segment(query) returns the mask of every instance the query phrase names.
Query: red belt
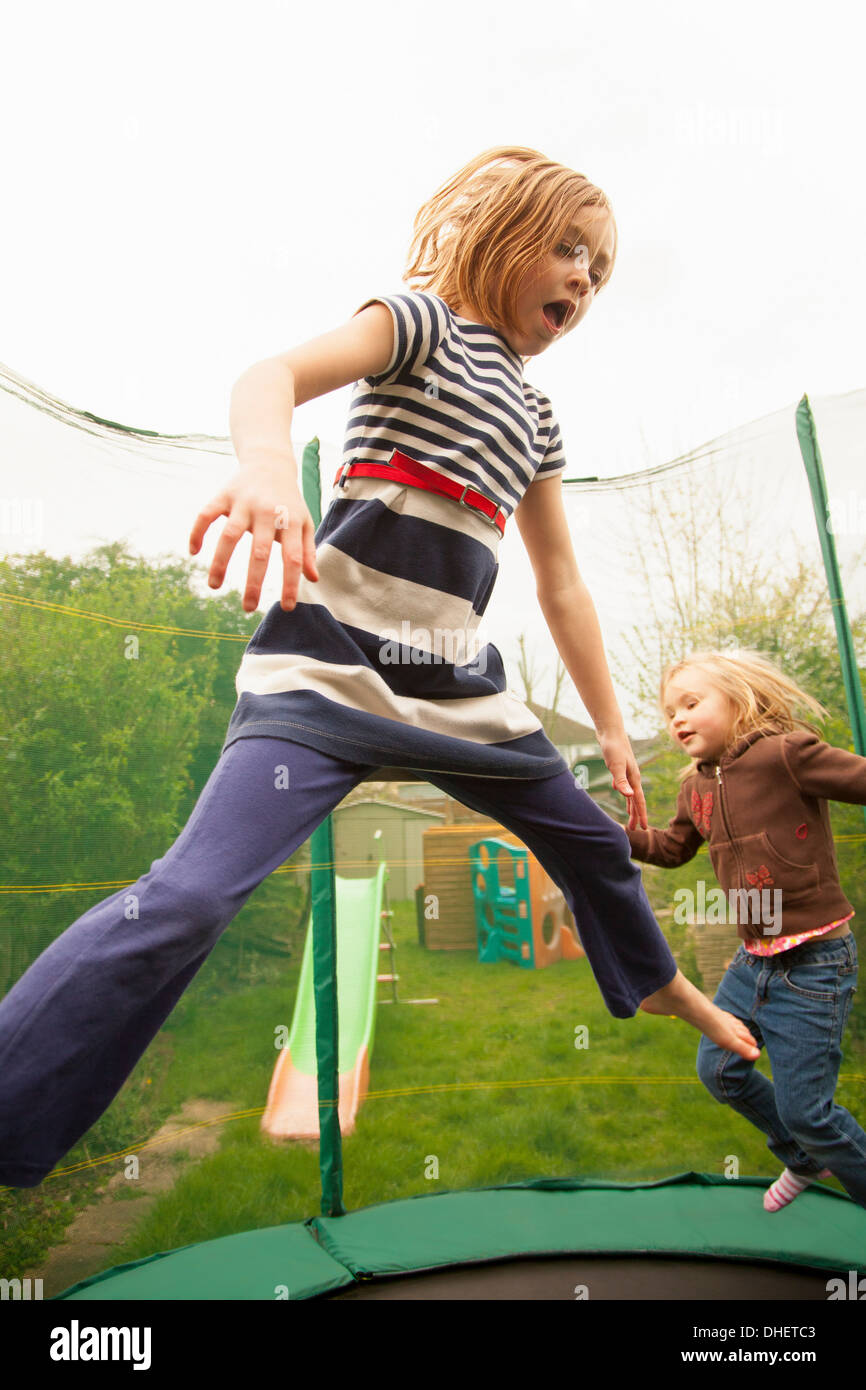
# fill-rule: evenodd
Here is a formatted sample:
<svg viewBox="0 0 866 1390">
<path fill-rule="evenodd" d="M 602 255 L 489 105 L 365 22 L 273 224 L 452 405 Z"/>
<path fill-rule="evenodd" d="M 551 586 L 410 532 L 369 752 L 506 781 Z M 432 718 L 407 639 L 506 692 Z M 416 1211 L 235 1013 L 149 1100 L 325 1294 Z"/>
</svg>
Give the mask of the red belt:
<svg viewBox="0 0 866 1390">
<path fill-rule="evenodd" d="M 478 513 L 503 535 L 506 519 L 500 505 L 467 484 L 463 486 L 395 449 L 388 463 L 358 461 L 343 465 L 335 475 L 334 486 L 341 485 L 344 478 L 351 476 L 367 476 L 384 477 L 397 482 L 407 483 L 441 495 L 450 497 Z"/>
</svg>

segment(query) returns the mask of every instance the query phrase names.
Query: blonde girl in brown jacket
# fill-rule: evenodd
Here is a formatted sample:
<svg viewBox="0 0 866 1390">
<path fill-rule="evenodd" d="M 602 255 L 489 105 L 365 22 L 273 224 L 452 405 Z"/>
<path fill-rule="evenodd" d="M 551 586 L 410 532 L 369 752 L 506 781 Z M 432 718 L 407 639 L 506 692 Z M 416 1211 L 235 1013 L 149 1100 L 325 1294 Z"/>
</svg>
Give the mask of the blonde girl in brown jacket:
<svg viewBox="0 0 866 1390">
<path fill-rule="evenodd" d="M 697 1054 L 697 1073 L 713 1096 L 737 1111 L 766 1134 L 769 1149 L 786 1167 L 764 1196 L 764 1209 L 777 1212 L 817 1177 L 835 1176 L 855 1203 L 866 1208 L 866 1131 L 834 1097 L 842 1054 L 841 1043 L 857 982 L 857 945 L 848 923 L 854 912 L 840 885 L 826 799 L 866 805 L 866 759 L 822 741 L 813 727 L 794 713 L 798 706 L 824 718 L 828 711 L 760 653 L 742 651 L 698 651 L 664 669 L 659 697 L 671 737 L 692 759 L 682 772 L 676 811 L 665 829 L 627 828 L 633 859 L 672 868 L 690 860 L 706 841 L 719 888 L 697 894 L 742 939 L 714 997 L 714 1004 L 746 1022 L 759 1048 L 766 1046 L 774 1079 L 770 1081 L 748 1060 L 702 1037 Z"/>
</svg>

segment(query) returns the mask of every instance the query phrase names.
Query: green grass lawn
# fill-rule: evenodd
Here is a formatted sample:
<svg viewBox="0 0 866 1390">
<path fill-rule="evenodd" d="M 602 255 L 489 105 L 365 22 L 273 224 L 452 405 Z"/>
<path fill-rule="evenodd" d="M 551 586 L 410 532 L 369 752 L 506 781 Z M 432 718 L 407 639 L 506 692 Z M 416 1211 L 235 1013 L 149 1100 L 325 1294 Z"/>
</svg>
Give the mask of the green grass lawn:
<svg viewBox="0 0 866 1390">
<path fill-rule="evenodd" d="M 694 1062 L 700 1034 L 682 1021 L 644 1015 L 620 1021 L 609 1016 L 585 959 L 530 972 L 505 963 L 481 965 L 474 952 L 432 952 L 419 947 L 413 903 L 391 903 L 402 997 L 438 998 L 438 1005 L 382 1004 L 377 1011 L 370 1088 L 354 1133 L 343 1138 L 344 1201 L 348 1210 L 412 1195 L 547 1177 L 575 1176 L 651 1182 L 685 1170 L 773 1179 L 780 1171 L 761 1134 L 733 1111 L 714 1102 L 697 1079 Z M 239 1231 L 305 1219 L 321 1210 L 316 1144 L 270 1140 L 258 1128 L 275 1060 L 274 1029 L 291 1022 L 301 954 L 262 961 L 247 952 L 238 982 L 238 917 L 225 935 L 106 1114 L 59 1166 L 89 1159 L 92 1166 L 78 1175 L 48 1179 L 41 1188 L 0 1193 L 7 1265 L 23 1267 L 61 1237 L 63 1225 L 123 1160 L 99 1163 L 101 1156 L 144 1142 L 188 1099 L 210 1099 L 250 1115 L 222 1123 L 220 1152 L 187 1167 L 174 1187 L 145 1215 L 131 1237 L 111 1251 L 110 1265 Z M 836 1099 L 864 1119 L 864 1088 L 842 1080 Z M 842 1072 L 863 1073 L 866 1048 L 852 1044 L 847 1034 Z M 272 911 L 278 887 L 262 885 L 255 911 Z M 695 976 L 673 930 L 669 937 L 686 975 Z M 575 1048 L 575 1028 L 588 1029 L 588 1047 Z M 118 1200 L 134 1197 L 134 1179 Z M 772 1075 L 764 1055 L 756 1065 Z M 428 1177 L 434 1157 L 439 1179 Z"/>
</svg>

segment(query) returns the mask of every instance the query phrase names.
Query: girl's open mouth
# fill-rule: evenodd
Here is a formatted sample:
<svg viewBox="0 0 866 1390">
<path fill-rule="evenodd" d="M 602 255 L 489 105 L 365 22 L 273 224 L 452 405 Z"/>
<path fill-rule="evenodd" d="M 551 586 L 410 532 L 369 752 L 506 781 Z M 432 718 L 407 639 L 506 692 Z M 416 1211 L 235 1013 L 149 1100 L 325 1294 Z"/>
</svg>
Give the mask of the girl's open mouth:
<svg viewBox="0 0 866 1390">
<path fill-rule="evenodd" d="M 552 332 L 559 333 L 564 324 L 571 306 L 565 301 L 555 301 L 544 305 L 542 310 L 545 321 Z"/>
</svg>

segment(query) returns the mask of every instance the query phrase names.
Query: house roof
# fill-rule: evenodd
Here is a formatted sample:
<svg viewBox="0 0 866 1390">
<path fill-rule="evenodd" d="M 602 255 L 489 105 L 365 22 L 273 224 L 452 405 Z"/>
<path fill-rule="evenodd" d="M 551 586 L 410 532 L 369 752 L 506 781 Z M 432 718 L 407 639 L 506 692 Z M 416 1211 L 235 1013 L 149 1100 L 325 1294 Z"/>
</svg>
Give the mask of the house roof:
<svg viewBox="0 0 866 1390">
<path fill-rule="evenodd" d="M 597 742 L 596 733 L 594 729 L 560 713 L 553 715 L 549 708 L 532 701 L 526 701 L 526 705 L 545 727 L 552 742 L 562 745 Z"/>
<path fill-rule="evenodd" d="M 527 706 L 544 726 L 551 741 L 557 746 L 567 746 L 575 744 L 593 744 L 598 746 L 598 739 L 595 729 L 560 713 L 553 714 L 549 708 L 532 701 L 527 701 Z M 647 739 L 631 738 L 630 741 L 636 754 L 661 751 L 663 736 L 656 734 Z"/>
<path fill-rule="evenodd" d="M 334 810 L 333 814 L 338 815 L 343 811 L 361 805 L 374 805 L 378 807 L 388 807 L 400 810 L 409 814 L 414 814 L 442 820 L 445 816 L 442 812 L 411 805 L 410 803 L 373 796 L 365 796 L 352 800 L 347 800 Z M 443 799 L 446 794 L 442 793 Z"/>
</svg>

